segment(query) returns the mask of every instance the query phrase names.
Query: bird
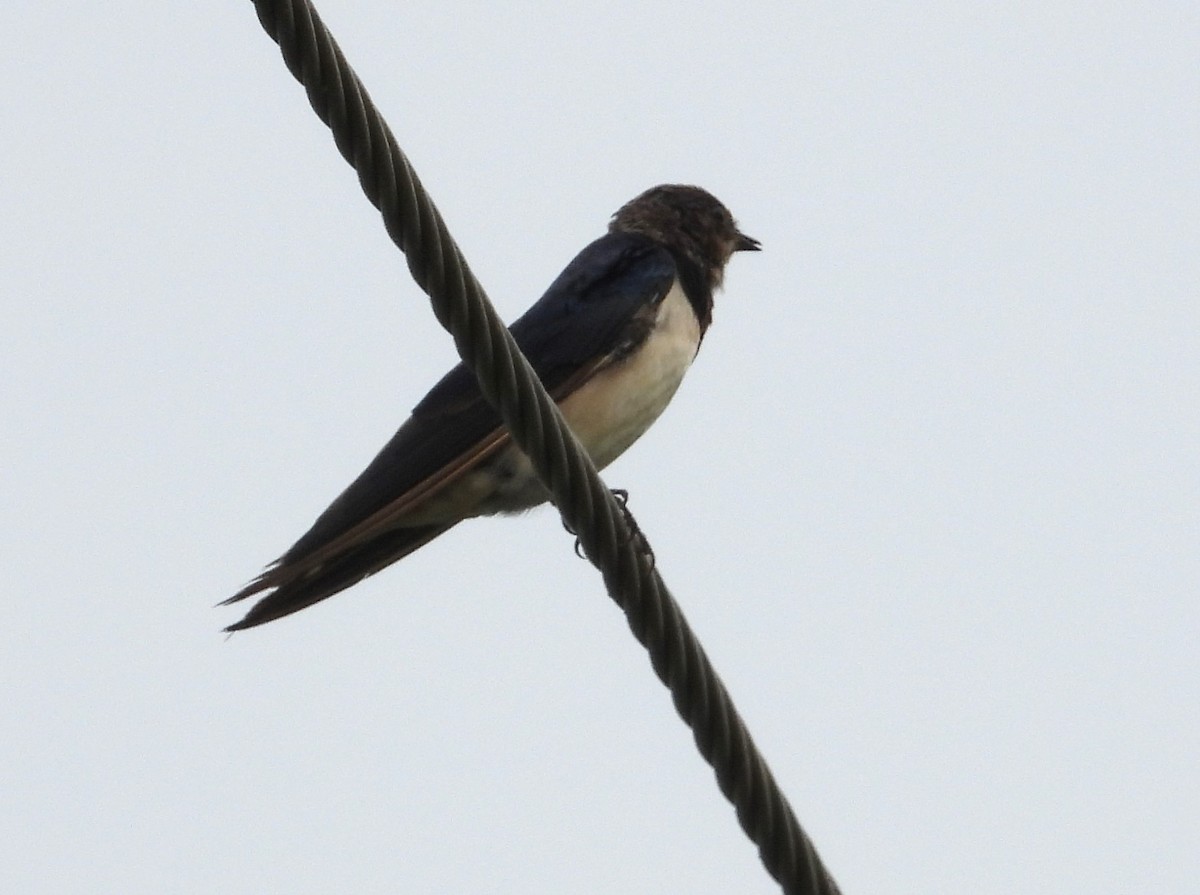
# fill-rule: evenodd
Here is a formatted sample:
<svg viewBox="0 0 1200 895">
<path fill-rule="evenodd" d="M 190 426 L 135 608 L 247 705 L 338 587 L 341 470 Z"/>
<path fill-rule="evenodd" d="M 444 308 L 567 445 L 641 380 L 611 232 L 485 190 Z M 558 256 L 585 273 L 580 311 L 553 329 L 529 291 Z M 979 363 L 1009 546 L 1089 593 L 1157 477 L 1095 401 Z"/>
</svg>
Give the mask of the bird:
<svg viewBox="0 0 1200 895">
<path fill-rule="evenodd" d="M 714 292 L 723 286 L 725 266 L 735 252 L 760 250 L 760 243 L 740 231 L 730 211 L 708 191 L 694 185 L 665 184 L 653 187 L 621 206 L 612 216 L 606 234 L 584 247 L 533 305 L 508 329 L 598 469 L 603 469 L 632 445 L 664 411 L 697 353 L 712 319 Z M 221 606 L 262 594 L 241 620 L 223 629 L 232 633 L 289 615 L 340 592 L 405 557 L 467 518 L 525 511 L 551 499 L 526 456 L 512 441 L 497 412 L 483 397 L 473 373 L 460 363 L 434 385 L 377 455 L 286 552 Z"/>
</svg>

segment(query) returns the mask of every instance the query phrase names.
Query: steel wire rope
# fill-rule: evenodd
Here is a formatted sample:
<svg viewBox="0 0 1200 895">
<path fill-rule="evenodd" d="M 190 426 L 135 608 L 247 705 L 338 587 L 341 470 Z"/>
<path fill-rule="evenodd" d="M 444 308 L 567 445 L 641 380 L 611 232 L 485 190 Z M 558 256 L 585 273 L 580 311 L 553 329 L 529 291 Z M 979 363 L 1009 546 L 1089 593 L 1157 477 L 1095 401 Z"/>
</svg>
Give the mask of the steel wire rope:
<svg viewBox="0 0 1200 895">
<path fill-rule="evenodd" d="M 306 90 L 313 109 L 331 131 L 339 151 L 357 172 L 364 193 L 381 213 L 388 234 L 404 254 L 415 281 L 429 296 L 436 317 L 452 336 L 463 361 L 475 373 L 485 397 L 495 405 L 519 447 L 527 453 L 570 530 L 576 533 L 587 556 L 600 570 L 609 594 L 625 613 L 632 632 L 649 653 L 655 672 L 669 689 L 678 712 L 691 729 L 699 751 L 713 768 L 721 791 L 734 806 L 742 828 L 758 847 L 762 863 L 787 893 L 795 895 L 837 895 L 839 889 L 800 826 L 710 662 L 652 562 L 636 542 L 627 519 L 628 510 L 608 490 L 472 274 L 441 217 L 358 78 L 308 0 L 255 0 L 259 21 L 279 46 L 289 70 Z"/>
</svg>

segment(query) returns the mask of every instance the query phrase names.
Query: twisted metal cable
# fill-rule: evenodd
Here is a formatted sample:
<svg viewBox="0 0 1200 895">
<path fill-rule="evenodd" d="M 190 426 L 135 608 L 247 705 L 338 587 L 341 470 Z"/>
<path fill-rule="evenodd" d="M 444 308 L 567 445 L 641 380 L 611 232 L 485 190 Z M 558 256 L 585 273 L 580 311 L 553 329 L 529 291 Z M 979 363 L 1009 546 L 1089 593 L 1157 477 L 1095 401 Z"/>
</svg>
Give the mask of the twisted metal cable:
<svg viewBox="0 0 1200 895">
<path fill-rule="evenodd" d="M 586 556 L 601 570 L 608 593 L 625 613 L 632 632 L 649 652 L 654 671 L 669 689 L 678 712 L 692 730 L 697 747 L 715 771 L 720 790 L 734 806 L 741 826 L 757 847 L 766 868 L 790 895 L 837 895 L 839 890 L 800 826 L 711 664 L 657 571 L 636 544 L 623 507 L 614 499 L 491 305 L 387 125 L 308 0 L 254 0 L 260 23 L 279 46 L 289 69 L 306 90 L 313 109 L 332 132 L 339 151 L 355 169 L 365 195 L 380 210 L 387 232 L 405 255 L 414 280 L 429 295 L 436 318 L 449 331 L 464 362 L 477 375 L 484 396 L 496 406 L 516 443 L 529 457 L 567 525 L 578 537 Z"/>
</svg>

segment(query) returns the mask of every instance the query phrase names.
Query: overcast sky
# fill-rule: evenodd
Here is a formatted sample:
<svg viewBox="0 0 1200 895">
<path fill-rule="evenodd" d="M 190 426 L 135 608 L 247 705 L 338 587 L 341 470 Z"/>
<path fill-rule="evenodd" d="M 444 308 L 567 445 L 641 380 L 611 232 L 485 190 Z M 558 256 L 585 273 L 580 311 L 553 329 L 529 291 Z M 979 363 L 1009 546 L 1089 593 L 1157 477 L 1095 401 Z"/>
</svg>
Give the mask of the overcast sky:
<svg viewBox="0 0 1200 895">
<path fill-rule="evenodd" d="M 624 201 L 657 182 L 699 183 L 721 198 L 765 251 L 734 258 L 698 361 L 661 423 L 605 475 L 624 489 L 671 585 L 802 821 L 846 893 L 1190 892 L 1200 874 L 1200 386 L 1200 10 L 1195 3 L 925 4 L 883 8 L 841 3 L 324 3 L 320 7 L 504 317 L 518 316 Z M 552 511 L 468 523 L 370 581 L 294 617 L 227 639 L 217 632 L 241 613 L 214 607 L 287 547 L 379 448 L 455 355 L 377 218 L 247 2 L 60 4 L 7 0 L 0 7 L 0 237 L 0 413 L 3 600 L 0 625 L 0 890 L 37 893 L 776 892 L 641 650 Z"/>
</svg>

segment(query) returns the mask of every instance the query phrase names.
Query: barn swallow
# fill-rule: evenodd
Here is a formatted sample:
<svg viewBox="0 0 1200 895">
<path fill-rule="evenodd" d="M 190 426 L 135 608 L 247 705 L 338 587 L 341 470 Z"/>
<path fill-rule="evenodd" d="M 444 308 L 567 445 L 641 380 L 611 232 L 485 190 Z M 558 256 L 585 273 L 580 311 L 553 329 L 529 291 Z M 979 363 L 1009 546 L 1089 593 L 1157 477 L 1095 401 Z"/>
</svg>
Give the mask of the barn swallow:
<svg viewBox="0 0 1200 895">
<path fill-rule="evenodd" d="M 632 445 L 663 412 L 694 358 L 711 320 L 714 293 L 722 284 L 725 265 L 735 251 L 758 251 L 760 243 L 740 232 L 729 210 L 705 190 L 693 186 L 661 185 L 641 194 L 614 213 L 606 234 L 581 250 L 542 296 L 509 330 L 598 469 L 603 469 Z M 378 455 L 284 555 L 222 606 L 269 590 L 229 631 L 245 629 L 288 615 L 337 593 L 415 551 L 468 517 L 521 512 L 550 499 L 526 455 L 515 446 L 495 409 L 483 398 L 473 373 L 460 363 L 433 387 Z"/>
</svg>

